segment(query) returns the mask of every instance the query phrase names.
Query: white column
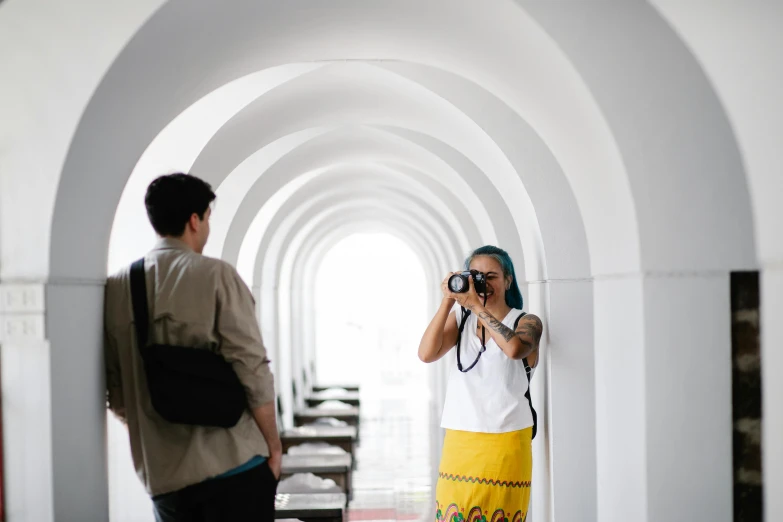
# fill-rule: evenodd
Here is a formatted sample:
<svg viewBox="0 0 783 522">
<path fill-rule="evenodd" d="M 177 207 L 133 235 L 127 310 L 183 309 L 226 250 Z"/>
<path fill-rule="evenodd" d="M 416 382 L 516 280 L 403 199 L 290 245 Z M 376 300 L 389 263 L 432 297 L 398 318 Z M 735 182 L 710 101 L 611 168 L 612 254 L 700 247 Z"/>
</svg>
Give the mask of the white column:
<svg viewBox="0 0 783 522">
<path fill-rule="evenodd" d="M 761 274 L 761 326 L 762 410 L 762 443 L 764 502 L 765 521 L 770 522 L 783 520 L 783 435 L 783 377 L 783 300 L 783 263 L 766 265 Z"/>
<path fill-rule="evenodd" d="M 732 403 L 732 373 L 730 281 L 729 273 L 708 272 L 693 274 L 664 274 L 647 276 L 644 281 L 645 384 L 647 467 L 647 520 L 732 522 L 733 518 Z"/>
<path fill-rule="evenodd" d="M 104 281 L 65 281 L 46 284 L 47 331 L 51 347 L 51 368 L 52 478 L 54 486 L 54 512 L 56 521 L 107 521 L 109 516 L 107 466 L 106 411 L 103 354 L 103 309 Z"/>
<path fill-rule="evenodd" d="M 309 392 L 305 385 L 304 371 L 306 366 L 305 360 L 305 350 L 303 345 L 305 341 L 305 336 L 303 332 L 305 312 L 305 300 L 303 296 L 304 289 L 301 283 L 302 271 L 300 266 L 293 270 L 292 275 L 290 299 L 290 323 L 287 330 L 289 334 L 291 341 L 293 383 L 296 385 L 297 399 L 296 405 L 297 409 L 305 407 L 305 399 Z"/>
<path fill-rule="evenodd" d="M 528 311 L 541 317 L 545 325 L 546 334 L 542 346 L 544 359 L 534 377 L 531 389 L 539 417 L 539 429 L 534 445 L 534 473 L 533 494 L 535 519 L 542 522 L 547 520 L 593 522 L 597 521 L 596 462 L 596 400 L 593 323 L 593 283 L 589 281 L 553 281 L 544 285 L 530 284 Z M 548 302 L 549 310 L 539 308 Z M 549 294 L 548 298 L 542 293 L 547 290 Z M 543 461 L 548 455 L 550 462 Z"/>
<path fill-rule="evenodd" d="M 648 522 L 647 513 L 646 482 L 645 385 L 644 359 L 643 288 L 641 278 L 636 275 L 599 278 L 594 285 L 595 336 L 596 436 L 597 471 L 596 476 L 598 511 L 597 519 L 603 522 Z"/>
<path fill-rule="evenodd" d="M 732 439 L 730 292 L 728 273 L 706 272 L 702 273 L 658 273 L 603 280 L 596 283 L 596 364 L 599 520 L 612 522 L 632 520 L 644 522 L 705 520 L 729 522 L 733 518 Z"/>
</svg>

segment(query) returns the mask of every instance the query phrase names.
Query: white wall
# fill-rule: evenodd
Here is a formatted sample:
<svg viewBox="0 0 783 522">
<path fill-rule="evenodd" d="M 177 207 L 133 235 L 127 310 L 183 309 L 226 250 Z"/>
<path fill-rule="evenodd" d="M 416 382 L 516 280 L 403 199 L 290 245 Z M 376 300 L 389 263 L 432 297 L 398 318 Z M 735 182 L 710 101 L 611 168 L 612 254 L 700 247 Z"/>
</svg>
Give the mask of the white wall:
<svg viewBox="0 0 783 522">
<path fill-rule="evenodd" d="M 779 327 L 783 306 L 779 298 L 783 293 L 783 284 L 780 273 L 783 262 L 783 243 L 780 232 L 783 221 L 783 212 L 779 202 L 783 189 L 783 159 L 779 152 L 783 136 L 783 101 L 779 94 L 783 88 L 783 61 L 781 55 L 783 36 L 779 29 L 783 16 L 783 3 L 760 0 L 742 3 L 718 2 L 705 9 L 693 3 L 655 0 L 653 4 L 695 55 L 715 89 L 730 121 L 748 174 L 748 185 L 753 203 L 754 230 L 762 276 L 761 330 L 763 401 L 763 458 L 765 519 L 771 521 L 783 519 L 783 498 L 777 492 L 783 490 L 783 410 L 776 405 L 783 392 L 778 376 L 783 365 L 778 348 L 783 345 L 783 332 Z"/>
<path fill-rule="evenodd" d="M 46 341 L 44 319 L 45 302 L 43 285 L 0 284 L 0 376 L 2 401 L 3 455 L 3 507 L 7 521 L 32 520 L 44 522 L 52 522 L 54 514 L 52 494 L 52 456 L 51 381 L 50 344 Z"/>
<path fill-rule="evenodd" d="M 50 228 L 58 181 L 71 139 L 84 109 L 106 70 L 138 28 L 164 1 L 160 0 L 143 0 L 131 3 L 115 0 L 86 0 L 68 3 L 45 0 L 5 0 L 0 11 L 0 66 L 5 80 L 0 83 L 0 112 L 3 116 L 0 131 L 0 192 L 4 196 L 0 208 L 0 242 L 0 278 L 40 278 L 48 273 L 49 239 L 44 231 Z"/>
</svg>

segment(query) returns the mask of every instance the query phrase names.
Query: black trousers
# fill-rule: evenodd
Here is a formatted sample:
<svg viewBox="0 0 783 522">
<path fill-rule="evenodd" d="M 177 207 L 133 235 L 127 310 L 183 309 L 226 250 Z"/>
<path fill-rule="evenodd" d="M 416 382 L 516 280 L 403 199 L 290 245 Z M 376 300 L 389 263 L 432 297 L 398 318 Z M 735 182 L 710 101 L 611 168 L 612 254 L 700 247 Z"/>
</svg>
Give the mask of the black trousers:
<svg viewBox="0 0 783 522">
<path fill-rule="evenodd" d="M 272 522 L 274 519 L 277 482 L 267 462 L 252 469 L 226 478 L 210 480 L 170 493 L 154 497 L 153 501 L 157 522 L 239 522 L 243 521 Z"/>
</svg>

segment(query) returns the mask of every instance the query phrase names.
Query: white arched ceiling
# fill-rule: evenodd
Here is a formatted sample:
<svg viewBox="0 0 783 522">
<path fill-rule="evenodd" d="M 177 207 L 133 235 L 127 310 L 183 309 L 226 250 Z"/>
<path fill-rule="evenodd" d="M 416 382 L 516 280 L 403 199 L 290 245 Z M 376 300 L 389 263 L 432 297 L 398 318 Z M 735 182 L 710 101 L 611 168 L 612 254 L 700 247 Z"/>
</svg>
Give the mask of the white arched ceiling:
<svg viewBox="0 0 783 522">
<path fill-rule="evenodd" d="M 410 197 L 381 186 L 362 189 L 357 189 L 344 194 L 334 194 L 326 198 L 320 198 L 303 204 L 304 212 L 299 212 L 290 219 L 285 221 L 275 233 L 264 254 L 273 253 L 276 244 L 286 245 L 295 234 L 317 225 L 320 221 L 341 219 L 345 212 L 356 205 L 363 204 L 369 208 L 377 207 L 379 214 L 387 205 L 392 205 L 397 212 L 405 214 L 412 222 L 417 224 L 420 230 L 419 234 L 435 253 L 435 261 L 439 267 L 460 265 L 461 253 L 458 246 L 446 233 L 447 229 L 424 212 L 412 210 Z M 277 285 L 279 278 L 280 263 L 258 258 L 258 270 L 262 273 L 261 288 Z"/>
<path fill-rule="evenodd" d="M 360 201 L 366 194 L 381 209 L 388 205 L 395 205 L 398 209 L 418 222 L 429 243 L 438 247 L 437 251 L 447 253 L 447 259 L 460 258 L 460 247 L 455 235 L 449 232 L 449 225 L 429 213 L 426 208 L 417 205 L 415 199 L 409 194 L 392 189 L 388 185 L 376 182 L 366 186 L 333 193 L 329 196 L 318 198 L 310 204 L 303 203 L 297 211 L 281 222 L 279 227 L 271 231 L 267 239 L 260 245 L 255 270 L 261 277 L 255 280 L 254 285 L 259 285 L 263 288 L 274 288 L 278 280 L 280 263 L 270 263 L 265 261 L 268 256 L 288 244 L 291 239 L 288 234 L 297 233 L 308 226 L 309 221 L 318 211 L 323 212 L 326 207 L 330 213 L 339 212 L 343 207 Z"/>
<path fill-rule="evenodd" d="M 367 164 L 369 165 L 334 166 L 329 173 L 319 177 L 314 181 L 304 186 L 311 195 L 323 199 L 330 195 L 345 193 L 344 198 L 349 198 L 358 190 L 382 186 L 393 192 L 400 192 L 408 194 L 410 199 L 409 208 L 412 213 L 426 213 L 431 215 L 430 221 L 444 231 L 449 241 L 460 246 L 462 252 L 466 252 L 480 235 L 471 233 L 472 244 L 462 229 L 459 228 L 459 221 L 452 219 L 453 213 L 448 209 L 436 204 L 430 206 L 431 192 L 401 175 L 382 166 Z M 260 244 L 263 251 L 266 235 L 259 241 L 244 241 L 241 251 L 247 253 L 239 258 L 239 266 L 248 265 L 248 258 L 254 262 Z M 301 194 L 296 194 L 300 197 L 291 198 L 283 208 L 291 209 L 292 217 L 298 212 L 304 212 L 305 208 L 296 209 L 291 200 L 301 201 Z M 255 270 L 249 269 L 253 281 L 256 281 L 260 273 L 260 265 L 255 263 Z M 348 173 L 353 173 L 353 176 L 344 176 Z M 354 185 L 341 185 L 350 182 Z M 392 184 L 396 181 L 397 185 Z"/>
<path fill-rule="evenodd" d="M 180 114 L 163 129 L 148 146 L 135 166 L 118 204 L 111 231 L 109 254 L 109 271 L 114 271 L 150 248 L 150 243 L 156 235 L 147 221 L 143 203 L 147 187 L 152 180 L 164 172 L 189 171 L 194 161 L 218 128 L 256 97 L 296 76 L 322 66 L 317 64 L 291 64 L 258 72 L 229 83 L 203 97 Z M 307 137 L 306 132 L 274 144 L 269 151 L 273 154 L 278 150 Z M 225 197 L 230 208 L 233 196 L 230 189 L 242 191 L 241 178 L 217 195 Z M 217 185 L 223 178 L 219 176 L 208 176 L 206 180 Z M 222 241 L 220 228 L 215 235 L 218 242 Z"/>
<path fill-rule="evenodd" d="M 297 4 L 287 3 L 285 9 L 271 10 L 258 4 L 236 2 L 231 8 L 173 1 L 165 5 L 136 35 L 107 74 L 87 110 L 63 173 L 66 178 L 90 179 L 89 172 L 130 171 L 142 149 L 164 125 L 196 99 L 231 80 L 272 65 L 329 58 L 386 58 L 426 63 L 459 73 L 501 96 L 518 114 L 523 104 L 533 118 L 552 129 L 568 129 L 567 133 L 582 131 L 578 143 L 587 151 L 580 166 L 596 165 L 595 157 L 615 151 L 609 133 L 586 90 L 553 42 L 533 25 L 523 12 L 510 3 L 498 2 L 487 6 L 422 13 L 413 19 L 405 14 L 407 4 L 371 7 L 347 3 L 331 5 L 328 17 L 316 32 L 303 18 L 296 18 Z M 593 170 L 597 176 L 607 176 L 609 187 L 622 182 L 621 162 L 605 157 L 602 166 Z M 203 15 L 214 29 L 232 27 L 216 41 L 203 34 L 198 39 L 190 38 L 196 29 L 188 25 Z M 53 251 L 53 260 L 63 255 L 61 266 L 82 273 L 100 268 L 65 260 L 76 252 L 90 249 L 69 247 Z M 58 206 L 66 216 L 76 209 L 65 202 L 78 200 L 79 187 L 69 181 L 62 184 Z M 107 145 L 115 134 L 109 121 L 100 122 L 111 115 L 111 121 L 124 121 L 121 151 Z M 372 37 L 358 49 L 354 43 L 364 24 L 354 24 L 363 17 L 373 28 Z M 607 207 L 618 208 L 620 189 L 601 199 L 601 213 Z M 85 242 L 103 242 L 107 232 L 84 233 Z M 493 38 L 483 38 L 481 21 L 492 19 Z M 122 186 L 104 178 L 107 192 L 118 194 Z M 393 36 L 400 26 L 411 36 L 403 41 Z M 101 128 L 100 136 L 88 136 L 87 128 Z M 132 87 L 135 78 L 155 78 L 156 82 L 140 82 Z M 543 137 L 549 144 L 558 140 L 554 133 Z M 634 218 L 622 219 L 623 227 L 633 226 Z M 86 231 L 97 220 L 82 220 Z M 106 198 L 109 209 L 116 205 L 116 198 Z M 530 97 L 537 89 L 548 96 Z M 90 154 L 77 152 L 89 144 Z M 65 220 L 54 218 L 55 229 Z M 98 189 L 99 179 L 87 183 Z M 121 96 L 123 103 L 114 103 L 114 96 Z M 434 38 L 433 26 L 438 28 L 439 36 Z M 495 56 L 497 60 L 484 60 L 485 56 Z M 192 74 L 200 81 L 189 81 Z M 53 246 L 59 241 L 54 233 Z"/>
<path fill-rule="evenodd" d="M 336 172 L 324 175 L 305 185 L 298 191 L 281 207 L 267 227 L 269 234 L 265 234 L 260 242 L 255 245 L 257 252 L 256 261 L 252 279 L 254 285 L 258 285 L 263 276 L 264 259 L 263 255 L 267 250 L 272 236 L 282 227 L 286 229 L 301 223 L 301 217 L 316 206 L 322 208 L 325 201 L 330 205 L 353 202 L 356 196 L 373 191 L 381 202 L 384 198 L 384 190 L 388 190 L 390 194 L 400 193 L 407 195 L 407 207 L 411 209 L 411 213 L 424 211 L 430 213 L 428 206 L 419 195 L 426 196 L 428 191 L 422 187 L 417 189 L 415 181 L 406 191 L 405 175 L 387 172 L 372 165 L 362 167 L 349 167 Z M 457 255 L 466 253 L 482 241 L 482 236 L 477 233 L 466 235 L 459 223 L 454 220 L 445 219 L 437 211 L 423 224 L 443 232 L 445 244 L 457 245 Z"/>
<path fill-rule="evenodd" d="M 349 170 L 362 175 L 351 180 L 360 187 L 366 184 L 370 185 L 378 178 L 392 178 L 409 192 L 422 194 L 417 198 L 422 208 L 430 208 L 442 217 L 460 238 L 458 242 L 467 250 L 467 236 L 475 240 L 478 236 L 477 227 L 448 189 L 426 176 L 413 177 L 395 168 L 380 164 L 355 162 L 347 164 L 335 164 L 319 169 L 318 176 L 310 177 L 300 187 L 317 186 L 324 190 L 335 187 L 326 187 L 324 183 L 341 181 L 334 178 L 331 173 Z M 237 266 L 246 269 L 248 262 L 252 263 L 263 235 L 263 230 L 256 234 L 255 229 L 268 227 L 269 217 L 264 224 L 258 217 L 250 218 L 251 210 L 261 208 L 274 196 L 274 191 L 261 181 L 246 195 L 243 204 L 243 211 L 249 218 L 242 224 L 231 225 L 230 236 L 225 245 L 239 245 L 232 250 L 238 253 Z M 299 174 L 290 163 L 281 165 L 277 172 L 289 172 L 293 177 Z M 491 240 L 495 237 L 494 228 L 486 229 L 483 235 Z M 272 176 L 268 177 L 262 176 L 262 180 L 273 180 Z M 281 205 L 275 214 L 280 215 Z"/>
<path fill-rule="evenodd" d="M 222 253 L 226 236 L 239 206 L 247 193 L 259 177 L 259 173 L 264 171 L 286 154 L 303 143 L 330 130 L 328 129 L 315 128 L 291 134 L 279 139 L 248 157 L 230 173 L 218 172 L 210 168 L 201 168 L 203 153 L 196 160 L 191 172 L 218 185 L 217 191 L 219 210 L 211 215 L 211 229 L 216 237 L 207 246 L 206 254 L 217 257 Z M 282 201 L 288 197 L 288 192 L 298 187 L 295 180 L 270 198 L 269 209 L 265 212 L 273 216 Z M 266 214 L 262 208 L 258 214 Z M 303 182 L 305 178 L 298 181 Z"/>
<path fill-rule="evenodd" d="M 514 167 L 532 201 L 544 241 L 547 254 L 547 274 L 550 279 L 587 277 L 591 272 L 585 229 L 581 219 L 607 221 L 607 216 L 599 217 L 590 214 L 591 207 L 580 211 L 574 191 L 581 190 L 584 194 L 587 180 L 584 175 L 567 179 L 551 150 L 531 126 L 499 98 L 467 79 L 443 70 L 412 63 L 385 62 L 377 65 L 402 75 L 438 94 L 459 109 L 491 137 Z M 594 235 L 589 239 L 596 253 L 603 253 L 608 259 L 596 261 L 595 272 L 609 271 L 618 259 L 634 255 L 623 253 L 637 248 L 636 242 L 622 244 L 611 236 L 617 227 L 592 226 L 588 228 Z M 419 141 L 435 153 L 449 145 L 437 143 L 430 137 L 397 128 L 389 130 Z M 487 184 L 485 180 L 475 179 L 473 186 Z M 610 207 L 603 212 L 611 212 Z"/>
<path fill-rule="evenodd" d="M 312 138 L 302 142 L 296 149 L 286 148 L 284 154 L 263 154 L 270 146 L 252 155 L 226 177 L 219 190 L 227 184 L 240 191 L 229 204 L 232 208 L 226 209 L 226 201 L 221 197 L 219 211 L 214 214 L 223 221 L 214 228 L 229 232 L 243 198 L 249 202 L 244 208 L 247 214 L 242 221 L 246 222 L 254 214 L 247 235 L 238 234 L 244 244 L 254 244 L 262 236 L 266 223 L 293 191 L 313 177 L 327 170 L 329 165 L 373 162 L 392 166 L 399 171 L 419 175 L 422 183 L 432 186 L 429 177 L 443 185 L 439 198 L 453 208 L 458 201 L 472 209 L 470 216 L 476 224 L 464 223 L 464 216 L 458 217 L 468 232 L 474 226 L 484 231 L 494 231 L 501 227 L 501 222 L 491 220 L 485 206 L 500 206 L 499 199 L 481 201 L 474 193 L 470 184 L 459 175 L 470 167 L 464 164 L 461 172 L 424 148 L 388 132 L 362 127 L 318 131 Z M 222 171 L 210 158 L 220 157 L 222 148 L 209 146 L 194 167 L 194 172 L 206 177 Z M 221 256 L 225 241 L 214 241 L 211 252 Z M 281 182 L 300 173 L 299 177 L 275 191 Z M 512 238 L 518 245 L 518 239 L 508 232 L 501 236 L 511 242 Z M 265 200 L 259 212 L 255 204 L 260 198 Z M 233 246 L 231 252 L 238 252 L 242 258 L 241 247 Z M 235 183 L 234 178 L 241 178 L 242 182 Z M 275 163 L 268 161 L 273 155 Z M 265 159 L 256 161 L 260 156 Z"/>
<path fill-rule="evenodd" d="M 307 232 L 318 225 L 321 220 L 338 218 L 346 209 L 356 205 L 365 205 L 369 208 L 376 208 L 379 212 L 385 208 L 393 209 L 400 214 L 404 214 L 411 223 L 417 223 L 421 234 L 433 248 L 439 266 L 444 267 L 460 260 L 459 246 L 450 241 L 445 230 L 426 213 L 410 205 L 410 199 L 405 195 L 386 190 L 365 189 L 354 191 L 347 200 L 342 200 L 340 195 L 318 201 L 288 227 L 282 228 L 275 234 L 265 254 L 271 256 L 275 263 L 264 263 L 261 288 L 273 288 L 279 285 L 280 275 L 283 268 L 282 257 L 277 256 L 278 251 L 291 252 L 291 243 L 302 239 Z"/>
<path fill-rule="evenodd" d="M 463 115 L 430 91 L 417 87 L 414 83 L 376 67 L 354 63 L 339 63 L 318 69 L 316 74 L 307 74 L 260 98 L 237 115 L 218 133 L 213 141 L 219 148 L 210 155 L 218 160 L 209 164 L 209 168 L 221 173 L 233 170 L 237 163 L 282 134 L 307 128 L 337 123 L 353 125 L 361 124 L 394 125 L 416 129 L 450 143 L 469 157 L 499 189 L 500 195 L 515 222 L 523 243 L 527 243 L 526 252 L 539 252 L 537 223 L 530 202 L 511 165 L 487 134 Z M 277 127 L 268 126 L 267 121 L 281 119 L 286 114 L 285 123 Z M 235 255 L 227 244 L 224 250 L 228 260 Z M 236 224 L 249 217 L 250 212 L 240 213 Z M 198 172 L 206 168 L 196 165 L 193 171 Z"/>
<path fill-rule="evenodd" d="M 240 239 L 251 246 L 259 235 L 253 229 L 263 226 L 256 210 L 259 202 L 272 198 L 283 182 L 299 174 L 317 170 L 320 175 L 329 165 L 354 164 L 372 162 L 388 165 L 399 171 L 415 172 L 422 182 L 439 192 L 439 199 L 454 208 L 461 221 L 469 218 L 476 223 L 465 230 L 477 227 L 492 240 L 493 234 L 499 240 L 506 240 L 512 245 L 508 248 L 521 251 L 518 235 L 512 233 L 512 229 L 503 225 L 510 220 L 510 214 L 505 210 L 494 187 L 481 181 L 480 173 L 476 167 L 466 163 L 449 164 L 428 152 L 423 148 L 387 132 L 364 128 L 360 134 L 356 129 L 341 129 L 315 138 L 293 150 L 260 176 L 257 182 L 248 190 L 243 202 L 243 210 L 234 214 L 242 217 L 232 222 L 230 232 L 236 239 L 226 241 L 223 254 L 225 259 L 233 259 L 242 249 Z M 470 208 L 470 213 L 463 216 L 454 205 L 458 202 Z M 491 217 L 487 209 L 500 208 L 498 212 L 505 221 Z M 467 181 L 463 179 L 466 173 L 477 176 Z M 252 222 L 251 231 L 245 234 L 248 222 Z"/>
</svg>

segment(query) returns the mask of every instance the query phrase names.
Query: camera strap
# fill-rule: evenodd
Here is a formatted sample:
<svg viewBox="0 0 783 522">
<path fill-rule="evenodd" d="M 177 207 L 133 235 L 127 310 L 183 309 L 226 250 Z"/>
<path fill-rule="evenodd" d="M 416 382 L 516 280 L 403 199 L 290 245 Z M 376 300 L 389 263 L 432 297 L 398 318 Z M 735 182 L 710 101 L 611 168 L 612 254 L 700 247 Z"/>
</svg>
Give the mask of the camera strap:
<svg viewBox="0 0 783 522">
<path fill-rule="evenodd" d="M 464 369 L 461 362 L 461 351 L 460 349 L 462 333 L 468 318 L 471 313 L 471 311 L 461 306 L 462 312 L 462 319 L 459 327 L 456 346 L 457 354 L 457 365 L 460 372 L 466 373 L 475 367 L 481 356 L 486 350 L 486 345 L 485 341 L 486 329 L 482 327 L 481 347 L 477 356 L 473 363 L 468 368 Z M 487 298 L 485 293 L 484 305 L 486 305 Z"/>
</svg>

